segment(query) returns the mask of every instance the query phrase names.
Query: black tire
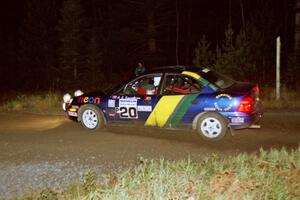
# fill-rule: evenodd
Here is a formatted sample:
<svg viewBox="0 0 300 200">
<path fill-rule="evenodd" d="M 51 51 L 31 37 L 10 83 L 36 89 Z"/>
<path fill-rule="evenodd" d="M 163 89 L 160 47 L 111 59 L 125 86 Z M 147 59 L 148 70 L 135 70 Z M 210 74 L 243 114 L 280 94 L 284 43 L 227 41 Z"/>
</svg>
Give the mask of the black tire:
<svg viewBox="0 0 300 200">
<path fill-rule="evenodd" d="M 216 113 L 212 112 L 209 112 L 202 115 L 201 115 L 197 122 L 197 131 L 203 139 L 211 141 L 216 141 L 220 140 L 226 135 L 228 128 L 228 124 L 226 120 L 220 115 Z"/>
<path fill-rule="evenodd" d="M 105 125 L 106 124 L 105 119 L 103 114 L 99 108 L 93 105 L 92 105 L 87 104 L 80 107 L 78 114 L 78 121 L 80 121 L 83 127 L 88 129 L 93 130 L 103 129 Z"/>
</svg>

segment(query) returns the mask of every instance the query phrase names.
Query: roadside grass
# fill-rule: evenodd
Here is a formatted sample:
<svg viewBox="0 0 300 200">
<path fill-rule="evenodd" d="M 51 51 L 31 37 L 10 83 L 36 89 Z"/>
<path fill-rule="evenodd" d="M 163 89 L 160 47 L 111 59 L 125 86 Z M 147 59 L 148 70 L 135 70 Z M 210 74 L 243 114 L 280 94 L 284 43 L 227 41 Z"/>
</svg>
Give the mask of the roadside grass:
<svg viewBox="0 0 300 200">
<path fill-rule="evenodd" d="M 97 177 L 92 171 L 87 171 L 80 182 L 67 187 L 56 190 L 46 189 L 39 193 L 32 194 L 18 199 L 83 199 L 87 200 L 100 199 L 125 199 L 186 199 L 190 200 L 199 199 L 245 199 L 249 200 L 264 199 L 300 199 L 300 148 L 296 150 L 288 151 L 286 149 L 265 151 L 261 149 L 258 154 L 243 154 L 222 158 L 218 155 L 214 154 L 200 161 L 193 161 L 189 159 L 180 161 L 152 160 L 140 159 L 140 164 L 120 174 Z"/>
<path fill-rule="evenodd" d="M 21 94 L 13 95 L 15 96 L 9 98 L 0 105 L 0 111 L 26 111 L 30 112 L 49 113 L 56 112 L 61 110 L 62 94 L 58 92 L 44 92 L 46 93 L 34 94 Z"/>
<path fill-rule="evenodd" d="M 285 109 L 291 109 L 289 110 L 298 109 L 299 111 L 300 107 L 300 93 L 299 91 L 287 89 L 286 87 L 282 87 L 281 90 L 281 96 L 279 100 L 276 100 L 276 93 L 274 88 L 267 87 L 263 87 L 262 89 L 261 87 L 261 97 L 264 108 L 269 110 L 276 109 L 280 110 Z"/>
</svg>

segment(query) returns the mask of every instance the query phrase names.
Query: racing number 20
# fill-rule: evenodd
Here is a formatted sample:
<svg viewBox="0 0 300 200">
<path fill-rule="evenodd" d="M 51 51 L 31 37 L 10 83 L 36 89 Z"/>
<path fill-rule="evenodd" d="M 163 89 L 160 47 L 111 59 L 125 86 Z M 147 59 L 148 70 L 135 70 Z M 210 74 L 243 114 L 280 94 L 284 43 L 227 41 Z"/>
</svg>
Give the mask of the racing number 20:
<svg viewBox="0 0 300 200">
<path fill-rule="evenodd" d="M 137 111 L 135 107 L 120 107 L 119 109 L 121 119 L 122 118 L 137 118 Z"/>
</svg>

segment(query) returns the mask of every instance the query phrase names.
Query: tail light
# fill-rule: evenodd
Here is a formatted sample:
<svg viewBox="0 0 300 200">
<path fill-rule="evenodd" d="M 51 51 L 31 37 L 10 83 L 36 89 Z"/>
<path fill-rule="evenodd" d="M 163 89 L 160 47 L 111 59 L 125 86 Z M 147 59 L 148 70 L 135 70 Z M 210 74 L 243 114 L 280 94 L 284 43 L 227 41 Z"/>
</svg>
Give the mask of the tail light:
<svg viewBox="0 0 300 200">
<path fill-rule="evenodd" d="M 246 98 L 243 98 L 238 108 L 238 112 L 248 113 L 252 111 L 253 110 L 253 106 L 254 102 L 253 98 L 249 97 L 244 97 Z"/>
</svg>

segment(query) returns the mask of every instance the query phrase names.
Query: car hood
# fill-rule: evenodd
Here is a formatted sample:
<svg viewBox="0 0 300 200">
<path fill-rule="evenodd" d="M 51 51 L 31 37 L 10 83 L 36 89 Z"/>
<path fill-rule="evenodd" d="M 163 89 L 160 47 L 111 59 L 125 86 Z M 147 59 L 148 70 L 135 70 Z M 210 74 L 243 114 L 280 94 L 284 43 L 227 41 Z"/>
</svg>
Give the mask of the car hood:
<svg viewBox="0 0 300 200">
<path fill-rule="evenodd" d="M 99 90 L 93 90 L 95 91 L 91 91 L 83 94 L 82 96 L 102 96 L 106 95 L 103 91 Z"/>
</svg>

